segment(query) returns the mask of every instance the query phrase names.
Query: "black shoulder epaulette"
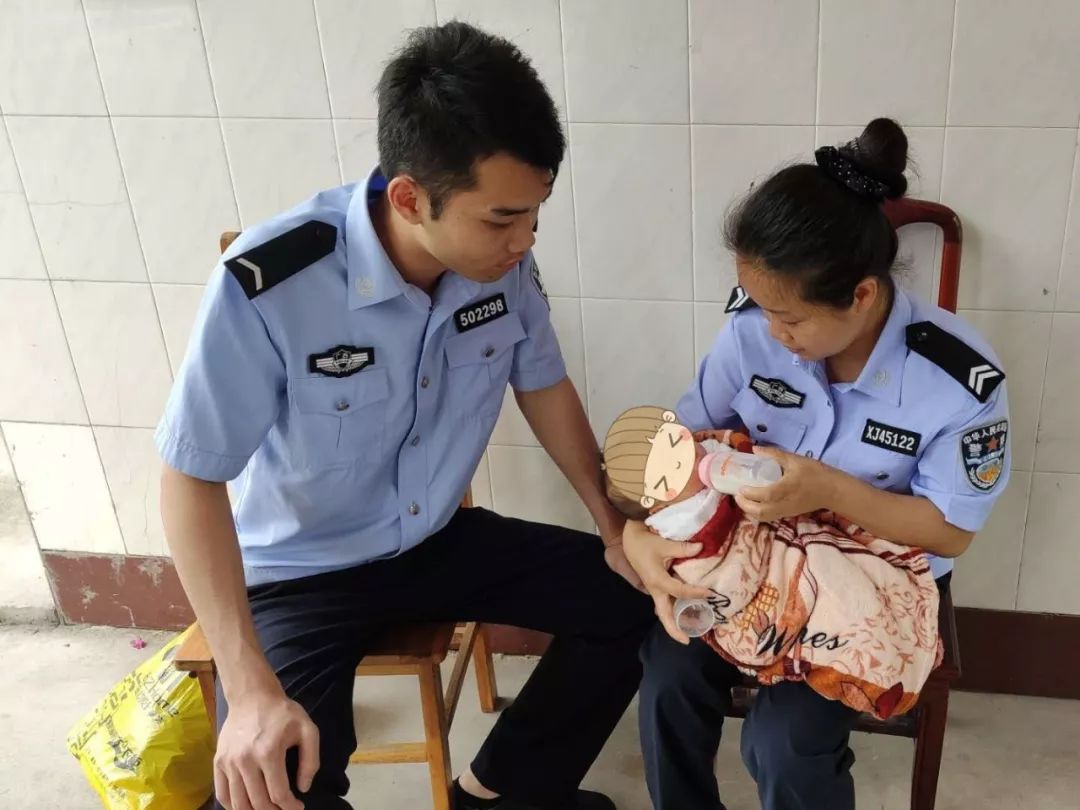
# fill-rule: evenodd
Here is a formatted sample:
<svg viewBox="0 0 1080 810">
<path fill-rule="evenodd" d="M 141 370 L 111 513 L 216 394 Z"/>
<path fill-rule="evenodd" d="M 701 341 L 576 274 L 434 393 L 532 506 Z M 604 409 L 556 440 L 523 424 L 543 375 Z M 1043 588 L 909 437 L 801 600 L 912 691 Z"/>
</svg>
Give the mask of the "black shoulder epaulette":
<svg viewBox="0 0 1080 810">
<path fill-rule="evenodd" d="M 336 227 L 313 219 L 235 257 L 229 259 L 224 263 L 242 286 L 250 300 L 294 275 L 335 250 L 337 235 Z"/>
<path fill-rule="evenodd" d="M 941 368 L 963 386 L 981 403 L 985 403 L 1005 378 L 1004 372 L 959 338 L 931 322 L 926 321 L 910 324 L 906 330 L 906 341 L 908 348 Z"/>
<path fill-rule="evenodd" d="M 732 291 L 725 309 L 725 313 L 729 313 L 737 311 L 742 311 L 756 306 L 756 304 L 749 296 L 741 286 L 735 286 Z"/>
</svg>

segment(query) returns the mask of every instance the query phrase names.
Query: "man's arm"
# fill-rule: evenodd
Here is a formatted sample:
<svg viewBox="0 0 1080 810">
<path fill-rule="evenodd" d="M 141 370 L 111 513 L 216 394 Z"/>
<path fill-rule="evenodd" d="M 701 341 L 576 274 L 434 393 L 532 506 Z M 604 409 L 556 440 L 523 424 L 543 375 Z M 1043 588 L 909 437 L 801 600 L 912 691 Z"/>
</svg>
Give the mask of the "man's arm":
<svg viewBox="0 0 1080 810">
<path fill-rule="evenodd" d="M 165 465 L 162 474 L 161 512 L 167 540 L 182 584 L 212 649 L 227 700 L 252 690 L 281 691 L 280 684 L 259 648 L 246 595 L 240 551 L 225 484 L 199 480 Z"/>
<path fill-rule="evenodd" d="M 240 551 L 225 483 L 201 481 L 165 465 L 162 476 L 161 511 L 167 540 L 182 584 L 211 647 L 229 710 L 229 723 L 222 730 L 215 762 L 215 793 L 225 807 L 275 806 L 285 810 L 302 810 L 303 804 L 292 795 L 285 768 L 285 752 L 292 747 L 299 747 L 298 788 L 306 793 L 319 767 L 318 729 L 299 705 L 289 700 L 259 647 L 246 594 Z"/>
<path fill-rule="evenodd" d="M 618 544 L 625 519 L 615 510 L 606 497 L 601 484 L 600 451 L 577 392 L 568 376 L 553 386 L 533 391 L 515 392 L 518 405 L 536 437 L 570 483 L 593 517 L 605 546 Z"/>
</svg>

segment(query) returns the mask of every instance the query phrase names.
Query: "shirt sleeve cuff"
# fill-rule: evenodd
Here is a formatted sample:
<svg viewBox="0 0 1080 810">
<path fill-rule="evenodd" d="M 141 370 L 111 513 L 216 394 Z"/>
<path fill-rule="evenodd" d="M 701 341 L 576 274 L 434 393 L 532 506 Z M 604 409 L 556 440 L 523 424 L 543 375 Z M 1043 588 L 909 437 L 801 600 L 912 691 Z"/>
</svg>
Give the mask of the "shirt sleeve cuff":
<svg viewBox="0 0 1080 810">
<path fill-rule="evenodd" d="M 243 471 L 249 459 L 245 457 L 223 455 L 195 448 L 184 442 L 171 431 L 166 422 L 162 421 L 155 433 L 155 443 L 162 460 L 167 464 L 180 472 L 197 479 L 214 482 L 226 482 L 234 479 Z"/>
<path fill-rule="evenodd" d="M 540 366 L 531 368 L 526 372 L 517 372 L 511 376 L 510 382 L 515 391 L 524 392 L 539 390 L 550 387 L 562 381 L 567 375 L 565 364 L 560 356 Z"/>
</svg>

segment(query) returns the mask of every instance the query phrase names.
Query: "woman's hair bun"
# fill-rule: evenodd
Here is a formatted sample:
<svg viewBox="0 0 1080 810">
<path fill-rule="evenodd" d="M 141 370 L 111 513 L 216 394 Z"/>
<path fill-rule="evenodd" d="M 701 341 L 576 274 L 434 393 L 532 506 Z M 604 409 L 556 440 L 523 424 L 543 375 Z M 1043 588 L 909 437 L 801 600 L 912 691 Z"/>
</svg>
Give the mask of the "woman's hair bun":
<svg viewBox="0 0 1080 810">
<path fill-rule="evenodd" d="M 857 138 L 840 147 L 838 151 L 868 175 L 889 187 L 885 197 L 892 199 L 902 197 L 907 189 L 907 180 L 904 174 L 908 163 L 908 139 L 901 126 L 894 120 L 887 118 L 878 118 L 871 121 Z"/>
</svg>

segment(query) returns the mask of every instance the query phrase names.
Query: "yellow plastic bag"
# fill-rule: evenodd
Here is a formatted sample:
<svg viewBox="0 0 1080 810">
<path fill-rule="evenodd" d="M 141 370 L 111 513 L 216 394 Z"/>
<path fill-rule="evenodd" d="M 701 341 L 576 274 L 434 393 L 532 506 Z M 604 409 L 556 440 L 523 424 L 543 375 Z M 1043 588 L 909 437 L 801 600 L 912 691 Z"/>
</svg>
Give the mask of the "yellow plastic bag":
<svg viewBox="0 0 1080 810">
<path fill-rule="evenodd" d="M 172 667 L 172 659 L 185 634 L 181 634 L 120 682 L 69 734 L 67 744 L 107 810 L 196 810 L 210 797 L 213 786 L 214 736 L 197 681 Z"/>
</svg>

